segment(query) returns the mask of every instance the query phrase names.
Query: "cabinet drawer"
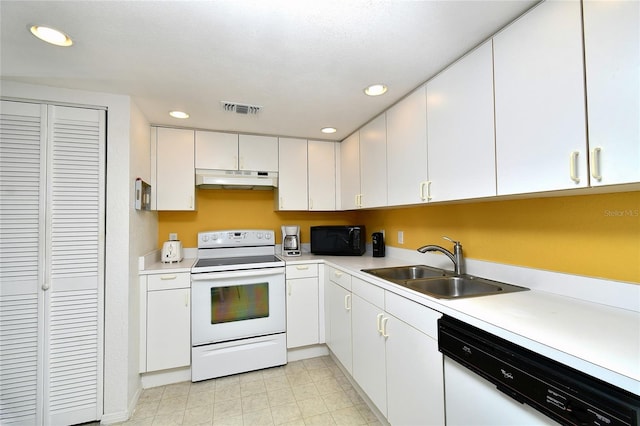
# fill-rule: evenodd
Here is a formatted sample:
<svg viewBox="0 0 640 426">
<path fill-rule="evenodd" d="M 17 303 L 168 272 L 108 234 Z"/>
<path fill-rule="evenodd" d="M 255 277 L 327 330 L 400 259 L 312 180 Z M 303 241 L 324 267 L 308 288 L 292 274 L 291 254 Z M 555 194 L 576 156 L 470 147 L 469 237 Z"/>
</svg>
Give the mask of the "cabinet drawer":
<svg viewBox="0 0 640 426">
<path fill-rule="evenodd" d="M 351 275 L 341 270 L 332 267 L 328 267 L 328 276 L 331 281 L 335 283 L 348 290 L 351 290 L 351 279 L 352 279 Z"/>
<path fill-rule="evenodd" d="M 148 275 L 147 282 L 147 290 L 149 291 L 164 290 L 182 288 L 190 288 L 190 273 L 172 273 L 170 274 L 158 274 Z"/>
<path fill-rule="evenodd" d="M 286 279 L 291 279 L 313 277 L 318 277 L 318 264 L 299 264 L 295 265 L 286 266 Z"/>
<path fill-rule="evenodd" d="M 381 309 L 384 309 L 385 295 L 385 291 L 381 288 L 374 285 L 358 278 L 352 278 L 352 292 L 356 294 L 365 300 Z"/>
<path fill-rule="evenodd" d="M 396 317 L 431 337 L 437 340 L 437 321 L 442 315 L 441 313 L 424 306 L 391 292 L 385 291 L 385 310 Z"/>
</svg>

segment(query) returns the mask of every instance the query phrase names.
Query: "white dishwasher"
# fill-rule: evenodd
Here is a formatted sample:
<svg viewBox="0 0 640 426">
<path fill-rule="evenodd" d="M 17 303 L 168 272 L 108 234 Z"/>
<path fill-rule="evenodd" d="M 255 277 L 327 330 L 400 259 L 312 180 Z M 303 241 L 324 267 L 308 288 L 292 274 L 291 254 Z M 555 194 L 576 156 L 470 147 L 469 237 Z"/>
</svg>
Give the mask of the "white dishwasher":
<svg viewBox="0 0 640 426">
<path fill-rule="evenodd" d="M 559 424 L 578 425 L 637 426 L 640 421 L 640 397 L 521 347 L 489 333 L 447 316 L 443 316 L 438 322 L 438 339 L 440 351 L 445 355 L 444 370 L 446 421 L 447 426 L 496 425 L 555 425 Z"/>
</svg>

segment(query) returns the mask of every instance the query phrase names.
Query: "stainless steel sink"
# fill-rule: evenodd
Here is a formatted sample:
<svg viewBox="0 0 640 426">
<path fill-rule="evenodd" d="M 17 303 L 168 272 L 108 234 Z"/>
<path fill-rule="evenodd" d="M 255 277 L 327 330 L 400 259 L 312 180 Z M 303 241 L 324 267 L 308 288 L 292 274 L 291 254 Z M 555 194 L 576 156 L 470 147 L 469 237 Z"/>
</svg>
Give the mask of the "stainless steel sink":
<svg viewBox="0 0 640 426">
<path fill-rule="evenodd" d="M 401 284 L 409 280 L 440 277 L 444 277 L 453 274 L 444 270 L 423 265 L 411 265 L 409 266 L 404 266 L 370 269 L 363 269 L 362 271 L 386 280 Z"/>
<path fill-rule="evenodd" d="M 472 276 L 465 275 L 463 276 L 452 276 L 440 278 L 413 280 L 405 282 L 404 286 L 411 289 L 437 298 L 453 299 L 498 294 L 528 290 L 527 288 L 481 278 Z"/>
<path fill-rule="evenodd" d="M 404 266 L 372 269 L 363 269 L 362 271 L 432 297 L 444 299 L 453 299 L 500 294 L 528 290 L 528 288 L 517 286 L 470 275 L 456 275 L 452 272 L 423 265 Z"/>
</svg>

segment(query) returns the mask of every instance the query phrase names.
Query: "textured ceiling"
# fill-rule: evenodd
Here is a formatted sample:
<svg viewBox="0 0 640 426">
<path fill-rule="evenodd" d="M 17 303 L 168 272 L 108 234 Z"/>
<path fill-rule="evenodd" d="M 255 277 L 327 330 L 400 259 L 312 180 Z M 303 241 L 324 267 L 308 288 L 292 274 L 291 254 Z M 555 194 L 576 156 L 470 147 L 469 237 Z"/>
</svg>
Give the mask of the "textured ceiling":
<svg viewBox="0 0 640 426">
<path fill-rule="evenodd" d="M 275 0 L 174 1 L 16 1 L 0 0 L 0 71 L 3 79 L 22 82 L 130 95 L 151 123 L 209 129 L 291 136 L 313 139 L 342 139 L 535 4 L 536 0 L 485 1 L 335 1 Z M 69 48 L 50 46 L 34 38 L 27 29 L 34 24 L 53 26 L 68 33 L 76 42 Z M 222 110 L 221 100 L 259 105 L 263 109 L 256 116 L 245 116 Z M 383 96 L 372 98 L 363 95 L 363 87 L 378 82 L 386 83 L 390 90 Z M 166 114 L 173 109 L 185 110 L 192 115 L 188 120 L 173 119 Z M 331 137 L 318 131 L 326 126 L 336 127 L 339 131 Z"/>
</svg>

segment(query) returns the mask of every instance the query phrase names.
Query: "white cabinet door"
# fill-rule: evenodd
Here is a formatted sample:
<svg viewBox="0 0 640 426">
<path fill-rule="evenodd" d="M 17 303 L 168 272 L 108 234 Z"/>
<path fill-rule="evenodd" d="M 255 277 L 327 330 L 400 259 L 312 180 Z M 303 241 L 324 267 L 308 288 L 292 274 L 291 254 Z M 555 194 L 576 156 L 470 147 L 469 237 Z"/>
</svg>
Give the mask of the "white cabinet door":
<svg viewBox="0 0 640 426">
<path fill-rule="evenodd" d="M 360 159 L 361 207 L 378 207 L 387 205 L 387 172 L 386 159 L 387 155 L 386 128 L 386 118 L 385 114 L 381 114 L 373 120 L 360 129 L 360 139 L 359 143 Z"/>
<path fill-rule="evenodd" d="M 428 169 L 431 201 L 457 200 L 491 196 L 496 195 L 495 160 L 492 41 L 488 41 L 434 78 L 427 83 Z"/>
<path fill-rule="evenodd" d="M 247 135 L 239 134 L 239 170 L 256 171 L 269 171 L 278 172 L 278 137 L 254 135 Z"/>
<path fill-rule="evenodd" d="M 438 349 L 437 341 L 387 313 L 386 333 L 388 337 L 386 343 L 386 360 L 388 407 L 388 413 L 387 418 L 392 425 L 444 425 L 444 399 L 443 358 Z"/>
<path fill-rule="evenodd" d="M 156 210 L 195 210 L 195 204 L 194 131 L 185 129 L 157 128 L 155 146 L 155 186 L 156 202 Z"/>
<path fill-rule="evenodd" d="M 581 16 L 581 9 L 579 0 L 561 1 L 550 0 L 540 4 L 494 37 L 495 105 L 497 176 L 497 194 L 501 195 L 576 188 L 588 186 L 585 104 Z"/>
<path fill-rule="evenodd" d="M 345 369 L 351 374 L 352 372 L 352 347 L 351 314 L 352 296 L 351 292 L 331 281 L 327 279 L 325 287 L 325 296 L 326 322 L 328 329 L 326 332 L 326 342 L 329 348 L 333 353 Z"/>
<path fill-rule="evenodd" d="M 359 132 L 355 132 L 340 143 L 340 162 L 341 206 L 342 210 L 353 210 L 361 207 L 360 174 L 360 159 L 359 136 Z"/>
<path fill-rule="evenodd" d="M 307 277 L 309 278 L 287 279 L 286 283 L 287 299 L 287 348 L 293 348 L 311 345 L 319 343 L 319 289 L 317 277 Z"/>
<path fill-rule="evenodd" d="M 422 86 L 395 105 L 386 112 L 387 120 L 387 164 L 388 206 L 394 206 L 423 203 L 428 201 L 426 196 L 427 166 L 427 114 L 425 86 Z"/>
<path fill-rule="evenodd" d="M 277 196 L 276 200 L 278 210 L 308 210 L 307 147 L 307 141 L 303 139 L 283 138 L 279 138 L 278 148 L 279 152 L 279 165 Z"/>
<path fill-rule="evenodd" d="M 386 373 L 385 338 L 383 332 L 387 319 L 384 310 L 353 293 L 352 326 L 353 358 L 353 378 L 372 401 L 383 415 L 387 416 L 387 396 Z"/>
<path fill-rule="evenodd" d="M 195 169 L 202 169 L 225 170 L 238 170 L 238 134 L 206 131 L 195 131 Z"/>
<path fill-rule="evenodd" d="M 151 291 L 147 292 L 147 371 L 155 371 L 186 366 L 190 365 L 191 347 L 190 310 L 190 288 L 185 288 L 167 290 Z"/>
<path fill-rule="evenodd" d="M 318 211 L 332 211 L 336 209 L 336 169 L 335 142 L 317 141 L 310 140 L 308 143 L 308 197 L 309 195 L 308 209 Z"/>
<path fill-rule="evenodd" d="M 587 94 L 591 180 L 592 186 L 640 182 L 640 1 L 601 1 L 587 0 L 583 2 L 584 21 Z"/>
</svg>

